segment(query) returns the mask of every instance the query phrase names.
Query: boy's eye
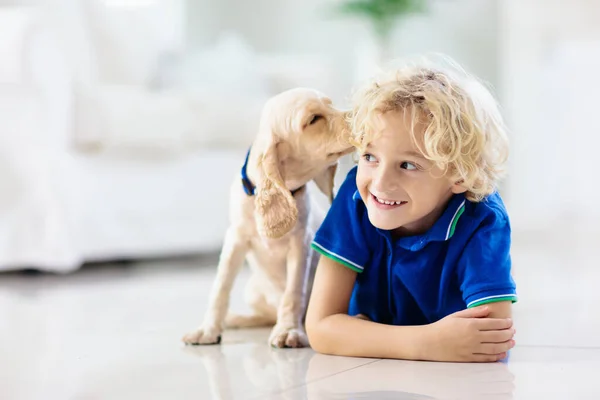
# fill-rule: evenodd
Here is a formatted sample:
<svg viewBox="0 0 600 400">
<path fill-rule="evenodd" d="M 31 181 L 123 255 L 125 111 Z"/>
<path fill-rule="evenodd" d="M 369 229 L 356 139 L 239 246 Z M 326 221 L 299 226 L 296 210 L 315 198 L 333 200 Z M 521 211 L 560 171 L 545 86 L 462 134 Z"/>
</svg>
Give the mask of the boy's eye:
<svg viewBox="0 0 600 400">
<path fill-rule="evenodd" d="M 417 170 L 418 168 L 415 164 L 408 162 L 404 162 L 400 164 L 402 169 L 411 170 Z"/>
<path fill-rule="evenodd" d="M 375 162 L 378 160 L 371 154 L 366 153 L 366 154 L 363 155 L 364 160 L 368 162 Z"/>
</svg>

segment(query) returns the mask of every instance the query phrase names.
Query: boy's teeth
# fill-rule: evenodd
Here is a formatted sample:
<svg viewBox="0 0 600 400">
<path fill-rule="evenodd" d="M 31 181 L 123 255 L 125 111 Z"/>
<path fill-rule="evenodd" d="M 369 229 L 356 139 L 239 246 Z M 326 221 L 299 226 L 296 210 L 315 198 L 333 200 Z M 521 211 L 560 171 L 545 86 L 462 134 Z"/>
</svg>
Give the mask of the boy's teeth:
<svg viewBox="0 0 600 400">
<path fill-rule="evenodd" d="M 402 203 L 403 202 L 397 201 L 399 202 L 389 201 L 382 200 L 376 197 L 377 201 L 382 204 L 391 205 L 398 205 Z"/>
</svg>

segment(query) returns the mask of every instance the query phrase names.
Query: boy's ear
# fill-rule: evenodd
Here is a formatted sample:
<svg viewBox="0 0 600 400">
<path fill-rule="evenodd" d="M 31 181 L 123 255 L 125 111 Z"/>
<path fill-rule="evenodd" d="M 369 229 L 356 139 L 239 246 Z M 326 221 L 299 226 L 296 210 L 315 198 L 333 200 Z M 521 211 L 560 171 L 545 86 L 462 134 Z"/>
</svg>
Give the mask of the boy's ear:
<svg viewBox="0 0 600 400">
<path fill-rule="evenodd" d="M 458 181 L 453 184 L 451 189 L 454 194 L 458 194 L 465 193 L 467 190 L 467 188 L 463 186 L 464 181 L 463 180 L 459 180 L 461 181 Z"/>
</svg>

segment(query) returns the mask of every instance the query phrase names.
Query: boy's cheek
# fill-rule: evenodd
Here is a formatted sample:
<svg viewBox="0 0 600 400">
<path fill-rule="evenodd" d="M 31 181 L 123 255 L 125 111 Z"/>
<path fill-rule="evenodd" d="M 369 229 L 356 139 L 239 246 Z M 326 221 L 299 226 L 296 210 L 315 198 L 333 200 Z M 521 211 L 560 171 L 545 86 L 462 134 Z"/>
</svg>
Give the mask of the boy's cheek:
<svg viewBox="0 0 600 400">
<path fill-rule="evenodd" d="M 369 195 L 369 193 L 366 182 L 364 181 L 357 175 L 357 188 L 361 198 L 365 203 L 367 202 Z"/>
</svg>

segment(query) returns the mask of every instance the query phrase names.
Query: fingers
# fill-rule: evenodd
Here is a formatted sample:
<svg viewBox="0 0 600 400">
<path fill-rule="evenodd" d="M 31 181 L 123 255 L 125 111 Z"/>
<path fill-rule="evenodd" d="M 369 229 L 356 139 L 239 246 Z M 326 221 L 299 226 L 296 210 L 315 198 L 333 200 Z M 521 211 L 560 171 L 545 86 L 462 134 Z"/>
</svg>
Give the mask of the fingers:
<svg viewBox="0 0 600 400">
<path fill-rule="evenodd" d="M 480 332 L 480 338 L 482 343 L 502 343 L 507 341 L 513 339 L 515 332 L 516 332 L 514 328 L 509 328 L 511 329 L 507 329 L 496 331 L 486 331 Z"/>
<path fill-rule="evenodd" d="M 460 318 L 484 318 L 488 316 L 490 312 L 488 306 L 480 306 L 478 307 L 470 308 L 456 312 L 450 315 L 453 317 Z"/>
<path fill-rule="evenodd" d="M 479 347 L 478 354 L 491 355 L 495 355 L 502 354 L 507 352 L 515 346 L 515 340 L 510 340 L 500 343 L 482 343 Z"/>
<path fill-rule="evenodd" d="M 488 355 L 490 354 L 474 354 L 473 353 L 472 358 L 469 362 L 474 362 L 485 363 L 496 362 L 506 358 L 508 353 L 504 352 L 504 353 Z"/>
<path fill-rule="evenodd" d="M 481 319 L 474 322 L 480 331 L 486 331 L 503 330 L 511 328 L 513 323 L 511 318 L 506 319 L 484 318 L 486 319 Z"/>
</svg>

